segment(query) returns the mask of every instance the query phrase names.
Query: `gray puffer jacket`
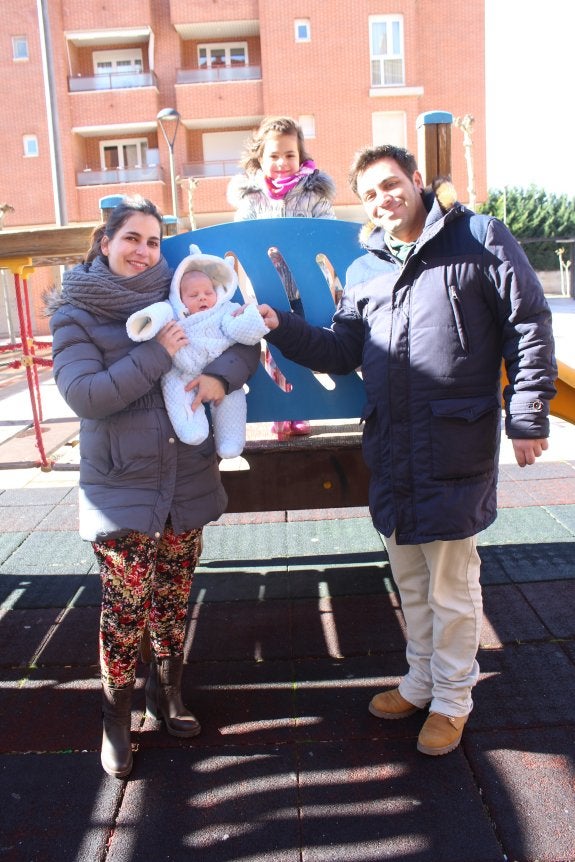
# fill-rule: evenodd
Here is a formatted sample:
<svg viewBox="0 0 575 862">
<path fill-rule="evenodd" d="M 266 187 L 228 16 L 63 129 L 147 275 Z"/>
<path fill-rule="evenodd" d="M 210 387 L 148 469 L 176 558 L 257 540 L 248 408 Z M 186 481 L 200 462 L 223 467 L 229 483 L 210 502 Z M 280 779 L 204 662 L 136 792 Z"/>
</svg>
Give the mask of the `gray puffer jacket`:
<svg viewBox="0 0 575 862">
<path fill-rule="evenodd" d="M 317 169 L 311 174 L 303 177 L 297 185 L 287 193 L 284 198 L 277 200 L 270 198 L 266 190 L 265 178 L 262 171 L 250 175 L 240 174 L 232 178 L 228 186 L 228 200 L 236 210 L 235 221 L 282 217 L 306 217 L 335 219 L 335 213 L 333 206 L 336 191 L 333 181 L 328 175 Z"/>
<path fill-rule="evenodd" d="M 81 419 L 80 442 L 80 534 L 84 540 L 97 541 L 134 530 L 159 538 L 169 515 L 176 534 L 201 526 L 221 516 L 228 500 L 221 482 L 212 434 L 199 446 L 186 445 L 178 440 L 166 411 L 159 380 L 172 366 L 172 359 L 164 347 L 154 340 L 136 344 L 127 335 L 125 321 L 101 317 L 70 304 L 60 305 L 52 317 L 54 375 L 59 390 L 67 403 Z M 256 369 L 259 361 L 259 348 L 237 345 L 226 352 L 203 370 L 226 379 L 230 391 L 239 389 Z"/>
<path fill-rule="evenodd" d="M 343 374 L 361 366 L 366 393 L 363 444 L 364 458 L 371 472 L 369 508 L 376 528 L 387 537 L 395 530 L 398 543 L 405 544 L 464 538 L 484 530 L 495 519 L 501 405 L 500 372 L 503 357 L 509 381 L 503 392 L 506 411 L 506 430 L 509 438 L 543 438 L 549 435 L 548 413 L 556 375 L 550 311 L 537 278 L 519 244 L 499 220 L 474 214 L 455 201 L 446 212 L 432 195 L 425 198 L 429 215 L 422 233 L 404 266 L 388 252 L 382 230 L 377 228 L 366 238 L 366 246 L 374 257 L 375 267 L 362 258 L 353 264 L 330 330 L 312 327 L 297 315 L 278 311 L 281 326 L 265 337 L 291 359 L 320 372 Z"/>
</svg>

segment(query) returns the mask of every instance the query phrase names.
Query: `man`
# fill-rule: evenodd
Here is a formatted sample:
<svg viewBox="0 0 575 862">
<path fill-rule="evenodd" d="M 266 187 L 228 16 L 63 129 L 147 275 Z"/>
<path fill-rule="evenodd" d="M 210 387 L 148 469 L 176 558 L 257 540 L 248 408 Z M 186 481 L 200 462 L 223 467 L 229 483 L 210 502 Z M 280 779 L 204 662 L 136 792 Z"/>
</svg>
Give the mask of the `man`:
<svg viewBox="0 0 575 862">
<path fill-rule="evenodd" d="M 550 311 L 538 280 L 520 246 L 499 220 L 475 214 L 457 202 L 450 183 L 426 192 L 413 155 L 401 148 L 387 145 L 360 151 L 351 167 L 350 182 L 370 218 L 361 235 L 370 257 L 359 258 L 349 269 L 346 286 L 329 330 L 310 326 L 300 316 L 259 306 L 271 333 L 266 338 L 289 358 L 317 371 L 343 374 L 361 366 L 365 389 L 363 453 L 371 474 L 369 500 L 372 519 L 386 546 L 406 623 L 408 672 L 397 688 L 373 696 L 369 711 L 381 719 L 401 719 L 429 706 L 429 714 L 418 737 L 417 750 L 429 755 L 441 755 L 456 749 L 472 706 L 471 692 L 480 674 L 477 660 L 482 610 L 477 534 L 494 522 L 500 433 L 500 367 L 504 358 L 509 382 L 504 391 L 506 426 L 519 466 L 531 465 L 547 446 L 549 402 L 554 395 L 555 368 Z"/>
</svg>

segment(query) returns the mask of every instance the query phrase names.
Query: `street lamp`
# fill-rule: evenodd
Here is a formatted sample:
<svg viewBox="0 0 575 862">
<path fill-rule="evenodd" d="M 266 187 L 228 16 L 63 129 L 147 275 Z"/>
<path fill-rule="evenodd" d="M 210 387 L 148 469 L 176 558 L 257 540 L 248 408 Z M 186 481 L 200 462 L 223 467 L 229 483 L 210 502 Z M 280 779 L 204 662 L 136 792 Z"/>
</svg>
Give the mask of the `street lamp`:
<svg viewBox="0 0 575 862">
<path fill-rule="evenodd" d="M 178 111 L 172 108 L 161 109 L 156 118 L 161 129 L 167 144 L 169 151 L 170 177 L 171 181 L 172 210 L 175 218 L 178 218 L 177 194 L 174 161 L 174 144 L 179 126 L 180 122 L 180 115 Z M 167 133 L 165 124 L 172 124 L 175 120 L 175 125 L 171 138 Z"/>
</svg>

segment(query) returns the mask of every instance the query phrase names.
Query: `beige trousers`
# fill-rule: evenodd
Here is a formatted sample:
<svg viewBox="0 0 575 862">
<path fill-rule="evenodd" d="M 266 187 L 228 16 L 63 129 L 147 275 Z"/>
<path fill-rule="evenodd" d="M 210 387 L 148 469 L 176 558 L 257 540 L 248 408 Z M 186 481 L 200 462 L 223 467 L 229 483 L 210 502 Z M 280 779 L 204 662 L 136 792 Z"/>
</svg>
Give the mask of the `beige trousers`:
<svg viewBox="0 0 575 862">
<path fill-rule="evenodd" d="M 431 711 L 454 717 L 467 715 L 473 707 L 471 691 L 478 679 L 479 667 L 476 659 L 482 620 L 482 597 L 480 583 L 480 559 L 476 548 L 477 536 L 461 540 L 437 541 L 416 545 L 397 545 L 394 534 L 390 537 L 381 536 L 387 549 L 393 576 L 399 590 L 407 631 L 406 656 L 410 669 L 399 685 L 400 694 L 412 704 L 422 708 L 429 703 Z"/>
</svg>

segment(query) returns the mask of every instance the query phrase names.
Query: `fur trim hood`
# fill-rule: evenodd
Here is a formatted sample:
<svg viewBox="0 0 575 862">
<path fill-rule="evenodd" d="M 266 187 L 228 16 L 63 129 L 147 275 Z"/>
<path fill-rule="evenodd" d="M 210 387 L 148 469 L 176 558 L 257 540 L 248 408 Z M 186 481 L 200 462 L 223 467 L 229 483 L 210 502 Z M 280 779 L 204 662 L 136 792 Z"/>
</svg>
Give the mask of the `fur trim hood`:
<svg viewBox="0 0 575 862">
<path fill-rule="evenodd" d="M 233 177 L 228 184 L 227 197 L 229 203 L 237 209 L 245 197 L 257 193 L 263 193 L 267 195 L 265 180 L 262 170 L 254 174 L 239 174 Z M 330 202 L 334 201 L 336 194 L 335 184 L 329 175 L 317 169 L 311 174 L 303 178 L 301 182 L 295 187 L 298 193 L 302 192 L 315 194 L 321 197 L 327 198 Z"/>
<path fill-rule="evenodd" d="M 175 270 L 171 283 L 169 299 L 175 314 L 176 319 L 181 319 L 187 316 L 187 311 L 181 299 L 181 280 L 185 273 L 192 271 L 200 271 L 210 278 L 216 290 L 218 305 L 225 301 L 231 300 L 238 286 L 238 281 L 232 263 L 228 264 L 226 260 L 217 256 L 201 253 L 197 245 L 190 245 L 190 254 L 182 260 Z"/>
</svg>

